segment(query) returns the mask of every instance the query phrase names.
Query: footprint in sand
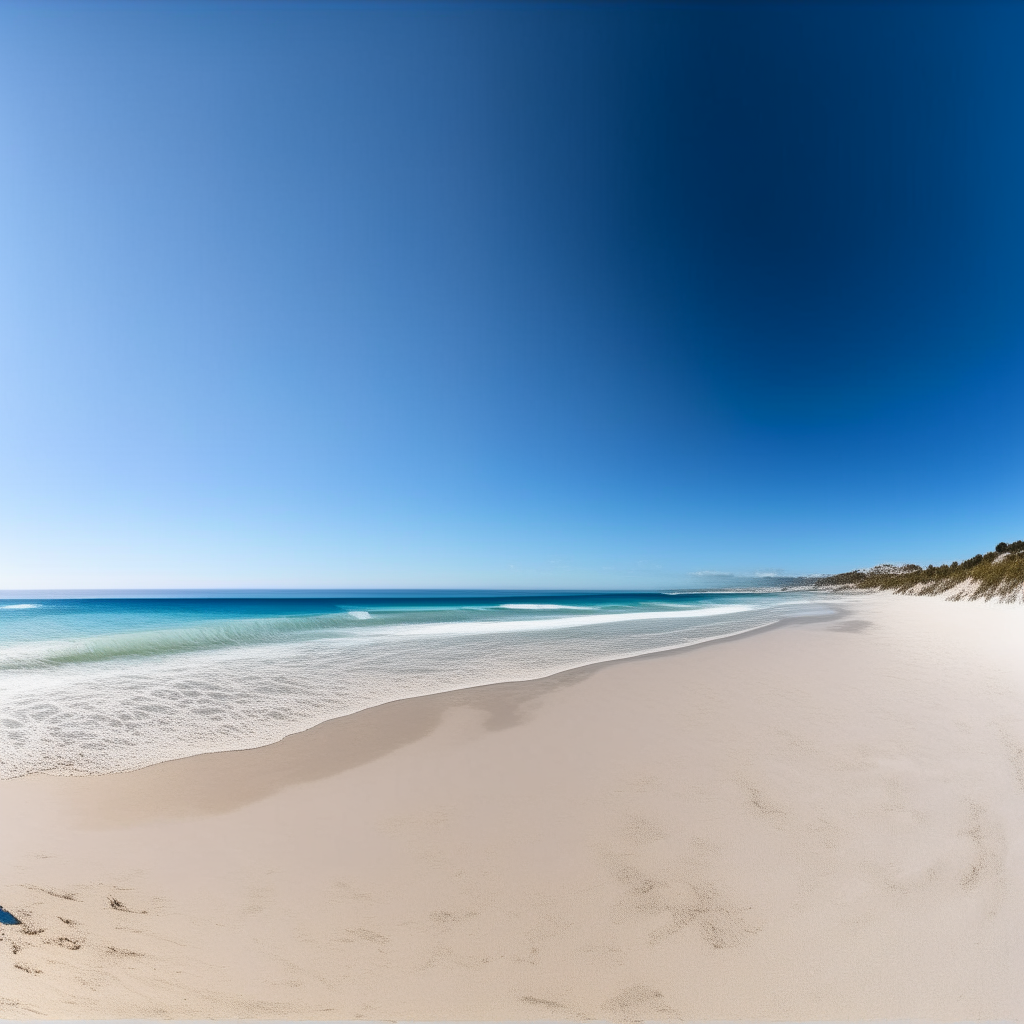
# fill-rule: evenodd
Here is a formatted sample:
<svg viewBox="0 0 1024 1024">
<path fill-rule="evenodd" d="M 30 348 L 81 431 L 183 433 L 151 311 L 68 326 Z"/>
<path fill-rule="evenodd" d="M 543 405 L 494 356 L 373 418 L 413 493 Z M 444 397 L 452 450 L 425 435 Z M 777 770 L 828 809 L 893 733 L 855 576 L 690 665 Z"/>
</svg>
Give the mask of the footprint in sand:
<svg viewBox="0 0 1024 1024">
<path fill-rule="evenodd" d="M 119 899 L 112 897 L 108 897 L 109 905 L 111 909 L 126 913 L 146 914 L 147 910 L 133 910 L 130 908 Z"/>
</svg>

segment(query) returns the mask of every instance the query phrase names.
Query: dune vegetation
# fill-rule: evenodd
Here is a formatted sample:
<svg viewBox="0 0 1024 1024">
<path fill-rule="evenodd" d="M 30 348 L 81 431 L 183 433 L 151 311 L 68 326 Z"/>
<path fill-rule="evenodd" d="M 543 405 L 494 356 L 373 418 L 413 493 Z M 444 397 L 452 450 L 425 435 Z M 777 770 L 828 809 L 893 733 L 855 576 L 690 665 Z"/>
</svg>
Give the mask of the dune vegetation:
<svg viewBox="0 0 1024 1024">
<path fill-rule="evenodd" d="M 993 550 L 962 561 L 938 566 L 900 565 L 882 565 L 821 578 L 816 581 L 816 586 L 829 589 L 840 588 L 881 589 L 903 593 L 926 594 L 946 594 L 950 600 L 977 599 L 1010 601 L 1024 599 L 1024 539 L 1010 543 L 1000 542 Z"/>
</svg>

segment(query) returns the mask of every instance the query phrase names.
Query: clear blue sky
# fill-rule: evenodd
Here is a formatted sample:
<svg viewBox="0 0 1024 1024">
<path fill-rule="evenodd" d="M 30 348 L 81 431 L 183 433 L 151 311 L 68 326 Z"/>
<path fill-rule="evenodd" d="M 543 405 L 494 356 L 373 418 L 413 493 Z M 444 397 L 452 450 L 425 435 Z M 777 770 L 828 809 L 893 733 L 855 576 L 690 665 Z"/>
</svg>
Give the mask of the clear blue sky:
<svg viewBox="0 0 1024 1024">
<path fill-rule="evenodd" d="M 941 563 L 1024 534 L 1024 4 L 617 4 L 44 3 L 0 4 L 0 584 L 4 587 L 665 587 L 694 581 L 693 572 L 830 572 L 889 559 Z"/>
</svg>

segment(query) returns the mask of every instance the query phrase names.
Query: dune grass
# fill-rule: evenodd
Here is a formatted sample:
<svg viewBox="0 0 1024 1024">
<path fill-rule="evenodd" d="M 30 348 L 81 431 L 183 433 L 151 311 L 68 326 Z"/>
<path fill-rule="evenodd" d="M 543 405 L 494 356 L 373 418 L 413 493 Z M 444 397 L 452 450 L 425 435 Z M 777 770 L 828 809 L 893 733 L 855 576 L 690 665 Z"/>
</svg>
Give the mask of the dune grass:
<svg viewBox="0 0 1024 1024">
<path fill-rule="evenodd" d="M 957 588 L 951 599 L 991 599 L 1004 600 L 1019 597 L 1024 591 L 1024 541 L 1019 540 L 1012 543 L 999 543 L 993 551 L 975 556 L 962 562 L 924 567 L 915 565 L 893 566 L 877 566 L 871 569 L 849 572 L 819 579 L 818 585 L 824 587 L 854 587 L 862 589 L 884 589 L 900 593 L 941 594 Z"/>
</svg>

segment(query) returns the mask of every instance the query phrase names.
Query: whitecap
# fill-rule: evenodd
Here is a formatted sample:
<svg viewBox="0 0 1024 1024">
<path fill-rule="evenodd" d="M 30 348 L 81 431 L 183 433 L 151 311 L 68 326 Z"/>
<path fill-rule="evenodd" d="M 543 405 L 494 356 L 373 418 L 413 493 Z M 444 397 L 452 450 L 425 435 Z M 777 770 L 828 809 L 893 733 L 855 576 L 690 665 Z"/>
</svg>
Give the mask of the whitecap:
<svg viewBox="0 0 1024 1024">
<path fill-rule="evenodd" d="M 557 630 L 587 626 L 599 626 L 645 620 L 663 620 L 711 617 L 749 612 L 755 609 L 753 605 L 733 604 L 708 606 L 674 611 L 628 612 L 603 613 L 542 619 L 487 621 L 465 621 L 403 624 L 383 627 L 368 632 L 381 637 L 440 636 L 464 636 L 520 632 Z"/>
<path fill-rule="evenodd" d="M 585 611 L 590 610 L 590 606 L 574 606 L 557 604 L 508 603 L 497 606 L 502 609 L 517 610 L 578 610 Z"/>
<path fill-rule="evenodd" d="M 42 607 L 38 604 L 26 603 L 21 603 L 19 604 L 12 604 L 0 606 L 0 610 L 12 610 L 35 609 Z"/>
</svg>

